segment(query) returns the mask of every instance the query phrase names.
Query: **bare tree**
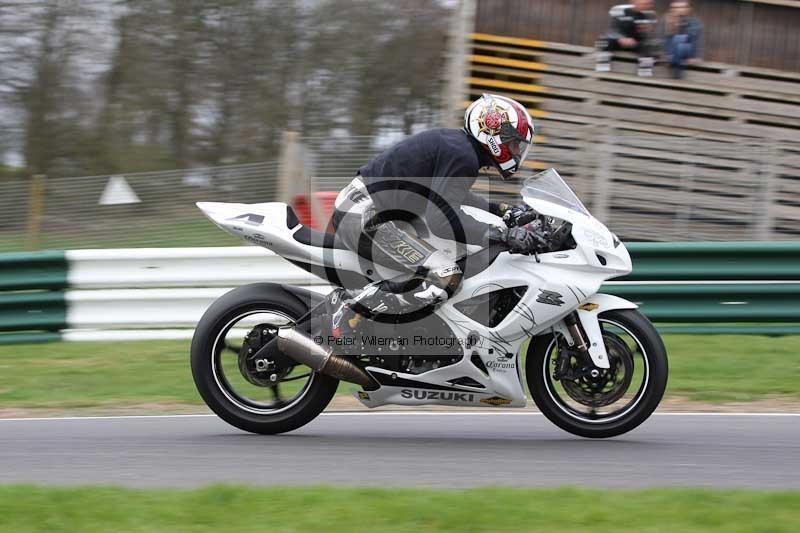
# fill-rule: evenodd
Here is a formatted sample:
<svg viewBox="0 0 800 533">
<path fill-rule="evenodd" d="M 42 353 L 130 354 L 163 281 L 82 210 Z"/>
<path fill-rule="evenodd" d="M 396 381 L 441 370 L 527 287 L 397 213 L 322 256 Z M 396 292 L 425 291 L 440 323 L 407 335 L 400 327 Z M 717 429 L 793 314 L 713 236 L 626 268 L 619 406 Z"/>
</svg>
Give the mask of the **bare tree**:
<svg viewBox="0 0 800 533">
<path fill-rule="evenodd" d="M 10 117 L 23 133 L 23 152 L 29 171 L 50 173 L 111 172 L 271 159 L 277 156 L 284 133 L 289 129 L 320 137 L 337 130 L 372 136 L 388 129 L 410 132 L 415 125 L 435 125 L 443 48 L 449 12 L 440 0 L 409 0 L 405 2 L 375 2 L 364 0 L 218 0 L 211 2 L 196 0 L 0 0 L 0 116 Z"/>
</svg>

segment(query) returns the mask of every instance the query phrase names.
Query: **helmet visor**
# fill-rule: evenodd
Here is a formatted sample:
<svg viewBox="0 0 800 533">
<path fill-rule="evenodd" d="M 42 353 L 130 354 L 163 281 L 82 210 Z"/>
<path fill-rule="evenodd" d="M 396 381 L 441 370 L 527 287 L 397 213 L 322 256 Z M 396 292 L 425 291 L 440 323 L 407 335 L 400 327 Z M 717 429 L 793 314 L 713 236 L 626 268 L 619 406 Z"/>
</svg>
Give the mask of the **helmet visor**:
<svg viewBox="0 0 800 533">
<path fill-rule="evenodd" d="M 501 141 L 509 150 L 513 158 L 519 167 L 526 158 L 531 146 L 531 141 L 522 136 L 516 128 L 509 122 L 504 122 L 501 126 L 499 134 Z"/>
</svg>

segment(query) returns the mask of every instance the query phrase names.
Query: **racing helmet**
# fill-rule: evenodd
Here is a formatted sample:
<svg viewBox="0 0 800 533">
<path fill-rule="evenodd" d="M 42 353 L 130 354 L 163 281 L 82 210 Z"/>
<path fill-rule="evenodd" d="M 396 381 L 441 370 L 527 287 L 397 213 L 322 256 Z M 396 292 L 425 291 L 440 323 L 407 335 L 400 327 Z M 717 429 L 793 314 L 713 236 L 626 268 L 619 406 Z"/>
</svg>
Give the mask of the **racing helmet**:
<svg viewBox="0 0 800 533">
<path fill-rule="evenodd" d="M 533 140 L 534 127 L 530 115 L 522 105 L 510 98 L 492 94 L 484 94 L 469 106 L 465 113 L 465 129 L 468 134 L 479 142 L 491 157 L 504 179 L 507 179 L 517 171 L 527 156 Z"/>
</svg>

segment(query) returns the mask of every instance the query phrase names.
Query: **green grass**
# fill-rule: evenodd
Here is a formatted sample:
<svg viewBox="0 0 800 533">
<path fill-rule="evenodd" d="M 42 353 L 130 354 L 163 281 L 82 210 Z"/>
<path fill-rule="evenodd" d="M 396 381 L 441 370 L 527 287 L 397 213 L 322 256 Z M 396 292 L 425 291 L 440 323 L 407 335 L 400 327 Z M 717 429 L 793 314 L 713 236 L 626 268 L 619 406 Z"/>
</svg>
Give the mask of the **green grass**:
<svg viewBox="0 0 800 533">
<path fill-rule="evenodd" d="M 90 343 L 61 343 L 0 346 L 0 408 L 100 408 L 147 404 L 184 405 L 203 405 L 193 385 L 188 362 L 188 341 L 160 341 L 156 342 Z M 797 378 L 800 374 L 800 337 L 716 336 L 672 335 L 665 338 L 670 358 L 670 380 L 667 394 L 702 401 L 750 401 L 779 396 L 800 399 Z M 341 384 L 340 393 L 358 389 L 356 385 Z"/>
<path fill-rule="evenodd" d="M 664 337 L 669 356 L 670 376 L 667 394 L 682 396 L 701 401 L 752 401 L 774 396 L 780 396 L 800 399 L 800 387 L 797 380 L 800 376 L 800 336 L 775 337 L 722 335 L 718 336 L 684 335 L 670 335 Z"/>
<path fill-rule="evenodd" d="M 150 218 L 111 220 L 101 224 L 97 223 L 91 227 L 69 228 L 43 232 L 40 238 L 38 250 L 65 250 L 91 248 L 176 247 L 215 246 L 244 246 L 246 242 L 226 233 L 204 217 L 198 209 L 196 214 L 180 218 L 172 217 L 168 223 Z M 27 237 L 22 230 L 12 232 L 0 232 L 0 252 L 16 252 L 26 250 Z"/>
<path fill-rule="evenodd" d="M 136 403 L 181 403 L 198 404 L 202 402 L 195 389 L 188 363 L 188 341 L 155 342 L 89 343 L 55 343 L 0 346 L 0 407 L 55 407 L 74 408 Z"/>
<path fill-rule="evenodd" d="M 101 408 L 148 404 L 176 405 L 204 405 L 196 391 L 189 366 L 189 341 L 138 341 L 114 343 L 101 342 L 57 343 L 0 346 L 0 408 Z M 257 389 L 244 382 L 235 370 L 235 355 L 223 366 L 235 387 L 244 387 L 248 394 Z M 284 384 L 283 391 L 289 394 L 301 381 Z M 339 391 L 357 390 L 357 385 L 341 384 Z"/>
<path fill-rule="evenodd" d="M 557 531 L 562 532 L 704 532 L 795 531 L 800 520 L 800 492 L 719 491 L 690 489 L 659 489 L 640 491 L 603 491 L 566 488 L 556 489 L 525 489 L 487 488 L 464 491 L 412 489 L 278 488 L 261 489 L 230 486 L 216 486 L 194 491 L 160 490 L 145 491 L 110 488 L 57 489 L 26 486 L 0 487 L 0 530 L 19 532 L 103 532 L 110 531 L 165 532 L 235 531 L 240 532 L 406 532 L 413 533 L 435 531 L 484 532 Z"/>
</svg>

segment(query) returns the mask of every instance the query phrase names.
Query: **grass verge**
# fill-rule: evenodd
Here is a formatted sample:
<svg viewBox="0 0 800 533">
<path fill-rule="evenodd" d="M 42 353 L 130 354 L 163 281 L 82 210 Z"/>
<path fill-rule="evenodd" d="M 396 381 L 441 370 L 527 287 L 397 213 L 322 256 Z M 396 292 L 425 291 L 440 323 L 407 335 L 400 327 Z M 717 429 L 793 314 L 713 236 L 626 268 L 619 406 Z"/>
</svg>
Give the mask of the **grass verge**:
<svg viewBox="0 0 800 533">
<path fill-rule="evenodd" d="M 38 250 L 67 250 L 91 248 L 192 247 L 217 246 L 242 246 L 248 243 L 222 231 L 196 211 L 187 216 L 169 218 L 169 223 L 165 224 L 162 218 L 158 219 L 142 217 L 95 220 L 83 226 L 43 232 L 38 245 Z M 17 252 L 26 250 L 26 236 L 24 232 L 0 232 L 0 252 Z"/>
<path fill-rule="evenodd" d="M 728 335 L 666 335 L 665 339 L 670 365 L 670 380 L 666 394 L 673 396 L 683 396 L 695 401 L 724 402 L 742 402 L 758 400 L 776 396 L 800 399 L 800 390 L 796 381 L 800 373 L 800 336 L 773 337 L 744 335 L 740 336 Z"/>
<path fill-rule="evenodd" d="M 0 531 L 57 533 L 79 531 L 86 533 L 112 531 L 158 532 L 164 531 L 185 532 L 218 530 L 244 532 L 362 531 L 379 532 L 466 531 L 477 532 L 559 531 L 565 533 L 607 531 L 624 532 L 795 531 L 800 518 L 800 492 L 719 491 L 692 489 L 657 489 L 641 491 L 604 491 L 564 488 L 560 489 L 519 489 L 489 488 L 464 491 L 412 489 L 278 488 L 261 489 L 230 486 L 215 486 L 195 491 L 157 490 L 150 491 L 109 488 L 58 489 L 27 486 L 0 487 Z"/>
<path fill-rule="evenodd" d="M 49 409 L 97 408 L 154 405 L 203 405 L 193 385 L 188 362 L 188 341 L 160 341 L 156 342 L 94 343 L 64 343 L 0 346 L 0 408 Z M 743 402 L 779 397 L 800 399 L 796 378 L 800 373 L 800 358 L 798 352 L 799 337 L 713 336 L 669 335 L 665 339 L 670 359 L 670 379 L 667 396 L 707 402 Z M 340 393 L 356 390 L 358 386 L 342 383 Z"/>
</svg>

